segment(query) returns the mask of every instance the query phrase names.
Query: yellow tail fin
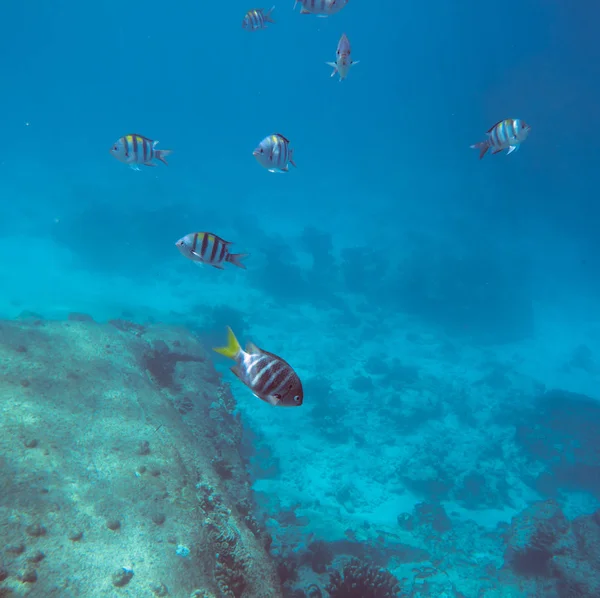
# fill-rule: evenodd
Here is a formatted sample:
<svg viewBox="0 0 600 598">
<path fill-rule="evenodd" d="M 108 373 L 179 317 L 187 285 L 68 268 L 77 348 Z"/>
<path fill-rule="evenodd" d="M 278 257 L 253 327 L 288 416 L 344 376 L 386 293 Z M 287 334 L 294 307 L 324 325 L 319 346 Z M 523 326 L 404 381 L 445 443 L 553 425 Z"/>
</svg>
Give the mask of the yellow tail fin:
<svg viewBox="0 0 600 598">
<path fill-rule="evenodd" d="M 227 327 L 228 333 L 228 342 L 227 346 L 223 347 L 213 348 L 214 351 L 227 357 L 234 360 L 241 350 L 241 347 L 232 330 L 230 327 Z"/>
</svg>

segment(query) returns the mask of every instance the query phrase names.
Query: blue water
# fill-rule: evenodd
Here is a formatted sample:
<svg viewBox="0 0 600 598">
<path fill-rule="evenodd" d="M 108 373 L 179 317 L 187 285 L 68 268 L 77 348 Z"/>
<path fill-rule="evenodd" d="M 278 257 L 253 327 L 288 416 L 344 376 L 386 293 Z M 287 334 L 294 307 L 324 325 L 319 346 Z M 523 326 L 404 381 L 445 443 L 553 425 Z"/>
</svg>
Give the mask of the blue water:
<svg viewBox="0 0 600 598">
<path fill-rule="evenodd" d="M 524 404 L 532 407 L 541 390 L 557 388 L 600 399 L 600 297 L 597 181 L 600 81 L 599 6 L 591 1 L 411 2 L 353 0 L 330 19 L 298 14 L 291 0 L 278 3 L 267 31 L 244 32 L 240 22 L 250 6 L 243 2 L 103 2 L 92 4 L 62 0 L 56 3 L 6 1 L 1 9 L 0 32 L 3 146 L 0 161 L 0 316 L 11 318 L 28 309 L 52 319 L 83 310 L 101 321 L 112 317 L 173 322 L 190 327 L 209 344 L 222 342 L 228 323 L 240 337 L 281 354 L 298 369 L 307 389 L 303 413 L 272 410 L 231 380 L 256 452 L 250 458 L 256 489 L 267 511 L 297 505 L 310 511 L 310 538 L 339 537 L 363 524 L 394 527 L 399 512 L 410 511 L 418 500 L 444 501 L 464 518 L 494 527 L 538 497 L 557 496 L 572 516 L 592 510 L 600 499 L 596 468 L 585 475 L 558 476 L 551 490 L 517 470 L 511 487 L 470 500 L 459 489 L 429 482 L 468 474 L 475 465 L 457 460 L 423 484 L 398 473 L 414 455 L 433 450 L 422 438 L 471 438 L 465 452 L 487 451 L 484 428 L 525 425 L 505 418 Z M 193 231 L 209 231 L 235 243 L 234 251 L 249 252 L 248 270 L 199 268 L 179 255 L 174 241 Z M 174 150 L 168 164 L 135 172 L 108 154 L 120 136 L 136 132 L 160 141 L 158 148 Z M 468 146 L 482 140 L 491 125 L 504 118 L 525 118 L 533 130 L 517 153 L 479 156 Z M 251 155 L 262 138 L 277 131 L 291 140 L 297 166 L 284 175 L 267 173 Z M 348 34 L 356 64 L 344 82 L 329 76 L 340 34 Z M 415 379 L 428 379 L 429 409 L 401 411 L 409 392 L 422 393 Z M 481 380 L 492 372 L 511 379 L 479 394 Z M 497 453 L 494 476 L 500 481 L 507 456 Z M 465 402 L 456 385 L 470 394 L 470 418 L 459 409 Z M 519 449 L 527 459 L 533 450 L 526 441 Z M 291 551 L 309 540 L 293 536 Z M 313 499 L 329 512 L 319 519 Z M 534 457 L 547 464 L 550 456 L 542 451 Z M 228 378 L 225 360 L 214 357 Z"/>
</svg>

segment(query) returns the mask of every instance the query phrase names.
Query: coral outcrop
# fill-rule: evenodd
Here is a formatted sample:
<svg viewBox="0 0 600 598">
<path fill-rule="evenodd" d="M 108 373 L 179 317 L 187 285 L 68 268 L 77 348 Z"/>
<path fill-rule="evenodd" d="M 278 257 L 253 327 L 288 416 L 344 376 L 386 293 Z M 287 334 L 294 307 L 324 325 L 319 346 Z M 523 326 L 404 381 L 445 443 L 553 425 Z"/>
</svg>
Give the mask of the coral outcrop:
<svg viewBox="0 0 600 598">
<path fill-rule="evenodd" d="M 399 595 L 400 589 L 398 581 L 389 571 L 385 571 L 354 559 L 345 565 L 342 573 L 336 570 L 331 573 L 329 584 L 325 587 L 331 598 L 395 598 Z"/>
<path fill-rule="evenodd" d="M 552 581 L 552 591 L 546 590 L 546 596 L 556 596 L 560 598 L 597 598 L 600 594 L 600 510 L 591 515 L 581 516 L 571 521 L 566 518 L 557 504 L 550 500 L 533 504 L 513 519 L 507 535 L 507 547 L 505 557 L 506 565 L 522 576 Z"/>
<path fill-rule="evenodd" d="M 71 596 L 213 596 L 217 598 L 280 598 L 280 582 L 267 551 L 270 540 L 254 515 L 248 477 L 240 455 L 241 425 L 235 413 L 235 401 L 199 342 L 185 330 L 160 325 L 142 326 L 121 320 L 100 325 L 79 314 L 64 322 L 45 321 L 34 316 L 18 321 L 0 321 L 0 524 L 2 543 L 0 550 L 0 595 Z"/>
</svg>

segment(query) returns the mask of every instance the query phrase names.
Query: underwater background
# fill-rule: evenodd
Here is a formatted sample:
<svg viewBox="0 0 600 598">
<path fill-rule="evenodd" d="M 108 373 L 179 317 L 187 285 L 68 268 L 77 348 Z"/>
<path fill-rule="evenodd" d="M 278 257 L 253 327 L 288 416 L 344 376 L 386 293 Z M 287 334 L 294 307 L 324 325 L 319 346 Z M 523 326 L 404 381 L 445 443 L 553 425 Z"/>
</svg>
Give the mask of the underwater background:
<svg viewBox="0 0 600 598">
<path fill-rule="evenodd" d="M 62 339 L 64 321 L 89 326 L 118 320 L 126 333 L 154 326 L 176 327 L 204 348 L 236 400 L 229 414 L 240 423 L 239 453 L 256 519 L 271 539 L 265 557 L 279 575 L 261 595 L 245 587 L 221 595 L 371 597 L 600 596 L 600 567 L 600 403 L 600 247 L 597 175 L 600 87 L 599 5 L 592 2 L 535 1 L 432 3 L 350 0 L 340 12 L 325 18 L 301 14 L 291 1 L 277 4 L 267 30 L 245 31 L 240 23 L 251 6 L 241 2 L 10 2 L 2 5 L 0 27 L 3 147 L 0 168 L 0 345 L 12 346 L 15 327 L 43 323 Z M 230 325 L 243 346 L 249 340 L 289 361 L 304 383 L 304 403 L 300 409 L 278 409 L 257 399 L 228 371 L 231 363 L 209 350 L 224 343 Z M 0 563 L 0 595 L 164 595 L 134 583 L 108 585 L 109 590 L 45 590 L 18 571 L 23 552 L 8 552 Z M 179 253 L 174 242 L 195 231 L 208 231 L 234 243 L 233 251 L 248 253 L 245 271 L 227 263 L 224 270 L 194 264 Z M 140 133 L 173 150 L 169 163 L 135 172 L 108 153 L 118 137 Z M 507 118 L 524 118 L 533 129 L 517 153 L 484 156 L 471 149 L 494 123 Z M 291 141 L 297 166 L 284 174 L 268 173 L 251 155 L 258 142 L 277 131 Z M 329 75 L 341 33 L 347 33 L 356 62 L 345 81 Z M 45 372 L 78 352 L 69 336 L 46 347 Z M 5 351 L 1 374 L 22 390 L 21 352 Z M 365 588 L 354 594 L 333 579 L 353 556 L 365 564 L 344 572 L 361 578 Z M 3 418 L 17 439 L 25 424 L 5 387 Z M 6 472 L 17 472 L 28 461 L 6 441 L 0 459 Z M 17 501 L 9 492 L 0 501 L 3 520 L 11 523 Z M 399 587 L 379 578 L 369 566 L 386 569 L 398 579 Z M 23 505 L 19 520 L 31 526 L 37 506 Z M 168 583 L 170 596 L 189 596 L 194 588 Z M 49 407 L 32 396 L 42 427 Z M 72 399 L 78 413 L 86 398 L 76 392 Z"/>
</svg>

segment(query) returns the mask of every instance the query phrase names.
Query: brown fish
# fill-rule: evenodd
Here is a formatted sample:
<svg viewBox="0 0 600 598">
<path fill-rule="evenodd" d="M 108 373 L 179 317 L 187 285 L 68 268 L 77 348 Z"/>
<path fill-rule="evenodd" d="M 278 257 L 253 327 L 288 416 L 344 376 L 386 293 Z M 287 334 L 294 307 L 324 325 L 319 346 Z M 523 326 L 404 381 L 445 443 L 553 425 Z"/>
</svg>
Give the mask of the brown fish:
<svg viewBox="0 0 600 598">
<path fill-rule="evenodd" d="M 231 370 L 252 392 L 256 397 L 274 406 L 291 407 L 301 406 L 303 402 L 303 388 L 299 377 L 290 365 L 280 357 L 259 348 L 251 342 L 247 344 L 246 350 L 242 349 L 232 330 L 228 326 L 228 346 L 212 349 L 216 352 L 236 361 L 236 365 L 232 366 Z"/>
</svg>

